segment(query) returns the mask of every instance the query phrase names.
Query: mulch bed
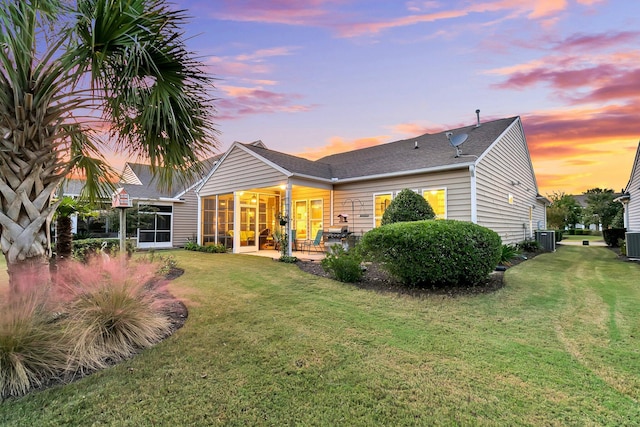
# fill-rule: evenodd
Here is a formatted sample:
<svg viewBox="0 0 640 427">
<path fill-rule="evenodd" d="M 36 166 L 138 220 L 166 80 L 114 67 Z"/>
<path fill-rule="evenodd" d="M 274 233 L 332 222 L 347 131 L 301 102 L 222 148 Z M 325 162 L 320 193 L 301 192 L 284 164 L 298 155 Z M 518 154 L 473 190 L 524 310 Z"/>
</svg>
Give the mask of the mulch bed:
<svg viewBox="0 0 640 427">
<path fill-rule="evenodd" d="M 475 286 L 463 285 L 440 287 L 408 287 L 399 282 L 392 277 L 378 265 L 374 263 L 371 263 L 366 266 L 366 270 L 361 281 L 351 284 L 357 287 L 363 289 L 371 290 L 382 293 L 391 293 L 418 297 L 434 295 L 453 297 L 465 295 L 471 295 L 484 294 L 494 292 L 504 287 L 504 271 L 496 271 L 492 272 L 485 282 Z M 330 274 L 324 271 L 320 263 L 312 261 L 298 261 L 296 264 L 300 269 L 308 273 L 327 278 L 333 278 Z M 510 266 L 504 266 L 505 270 L 537 255 L 535 254 L 525 254 L 524 257 L 513 260 Z"/>
</svg>

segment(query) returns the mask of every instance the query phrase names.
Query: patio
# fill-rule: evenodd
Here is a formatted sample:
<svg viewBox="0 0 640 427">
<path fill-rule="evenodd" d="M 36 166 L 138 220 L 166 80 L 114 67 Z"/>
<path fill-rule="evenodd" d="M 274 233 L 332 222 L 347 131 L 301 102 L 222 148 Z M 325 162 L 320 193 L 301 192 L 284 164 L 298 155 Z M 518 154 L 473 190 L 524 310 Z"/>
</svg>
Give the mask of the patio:
<svg viewBox="0 0 640 427">
<path fill-rule="evenodd" d="M 296 257 L 302 261 L 319 261 L 325 258 L 325 252 L 311 252 L 301 251 L 297 250 L 292 252 L 292 255 Z M 260 251 L 246 252 L 242 253 L 245 255 L 251 255 L 271 258 L 276 259 L 280 258 L 281 254 L 279 251 L 273 250 L 258 250 Z"/>
</svg>

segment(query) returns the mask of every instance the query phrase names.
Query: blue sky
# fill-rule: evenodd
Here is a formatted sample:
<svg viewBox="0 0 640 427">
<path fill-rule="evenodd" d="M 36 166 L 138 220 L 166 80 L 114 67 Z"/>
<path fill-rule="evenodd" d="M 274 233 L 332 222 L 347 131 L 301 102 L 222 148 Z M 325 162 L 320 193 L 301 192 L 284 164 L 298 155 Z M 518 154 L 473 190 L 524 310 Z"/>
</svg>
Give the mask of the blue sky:
<svg viewBox="0 0 640 427">
<path fill-rule="evenodd" d="M 640 2 L 625 0 L 360 1 L 356 0 L 185 0 L 173 2 L 193 17 L 186 30 L 189 45 L 216 78 L 217 119 L 222 152 L 234 141 L 246 142 L 261 139 L 269 148 L 310 158 L 475 123 L 475 110 L 480 108 L 482 121 L 521 115 L 542 195 L 557 191 L 577 194 L 595 186 L 619 190 L 626 185 L 640 134 L 638 115 L 640 102 Z"/>
</svg>

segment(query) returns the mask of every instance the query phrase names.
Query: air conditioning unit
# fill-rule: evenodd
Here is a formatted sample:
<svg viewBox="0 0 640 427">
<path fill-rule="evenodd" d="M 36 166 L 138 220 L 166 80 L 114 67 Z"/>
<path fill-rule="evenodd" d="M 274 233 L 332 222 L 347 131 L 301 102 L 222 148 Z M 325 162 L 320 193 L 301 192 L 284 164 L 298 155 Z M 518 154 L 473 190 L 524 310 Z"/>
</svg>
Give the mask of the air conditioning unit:
<svg viewBox="0 0 640 427">
<path fill-rule="evenodd" d="M 625 232 L 626 243 L 626 247 L 627 257 L 632 258 L 640 258 L 640 232 Z"/>
<path fill-rule="evenodd" d="M 549 252 L 553 252 L 556 250 L 555 231 L 553 230 L 538 230 L 534 233 L 536 233 L 536 240 L 545 251 Z"/>
</svg>

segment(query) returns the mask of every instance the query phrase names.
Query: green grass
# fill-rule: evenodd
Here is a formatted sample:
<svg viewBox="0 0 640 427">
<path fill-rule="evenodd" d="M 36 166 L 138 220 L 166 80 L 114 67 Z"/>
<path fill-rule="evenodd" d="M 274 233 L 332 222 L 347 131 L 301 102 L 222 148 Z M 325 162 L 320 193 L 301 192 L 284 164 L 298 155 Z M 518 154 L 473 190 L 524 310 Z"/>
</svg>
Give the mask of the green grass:
<svg viewBox="0 0 640 427">
<path fill-rule="evenodd" d="M 171 284 L 172 291 L 185 300 L 190 312 L 187 324 L 172 337 L 131 360 L 68 385 L 46 390 L 0 404 L 0 424 L 9 426 L 108 425 L 127 426 L 178 425 L 632 425 L 640 419 L 640 288 L 637 283 L 640 266 L 616 261 L 614 253 L 604 248 L 562 247 L 556 252 L 542 255 L 506 271 L 507 287 L 490 295 L 450 298 L 437 296 L 421 299 L 369 291 L 303 273 L 295 266 L 255 257 L 180 251 L 172 253 L 186 273 Z"/>
<path fill-rule="evenodd" d="M 569 235 L 565 233 L 563 236 L 563 240 L 576 241 L 580 241 L 587 240 L 591 242 L 596 241 L 604 241 L 602 235 Z"/>
</svg>

